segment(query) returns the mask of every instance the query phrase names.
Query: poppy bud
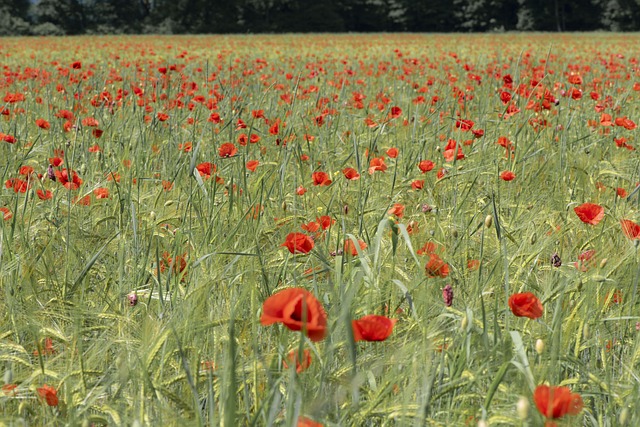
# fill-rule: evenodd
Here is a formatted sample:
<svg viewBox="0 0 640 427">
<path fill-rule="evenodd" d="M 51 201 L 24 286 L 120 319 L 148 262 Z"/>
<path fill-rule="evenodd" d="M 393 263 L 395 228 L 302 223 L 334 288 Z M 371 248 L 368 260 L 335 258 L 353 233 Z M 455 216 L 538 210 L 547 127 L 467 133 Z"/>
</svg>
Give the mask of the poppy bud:
<svg viewBox="0 0 640 427">
<path fill-rule="evenodd" d="M 3 379 L 3 380 L 5 384 L 9 384 L 13 382 L 13 372 L 11 369 L 7 369 L 4 374 Z"/>
<path fill-rule="evenodd" d="M 286 212 L 287 210 L 287 206 L 286 202 L 283 201 L 282 206 L 282 210 Z"/>
<path fill-rule="evenodd" d="M 528 415 L 529 409 L 530 406 L 529 401 L 526 397 L 522 396 L 521 396 L 518 401 L 516 407 L 517 413 L 520 419 L 524 420 L 528 419 Z"/>
<path fill-rule="evenodd" d="M 449 307 L 452 305 L 453 299 L 453 290 L 451 285 L 447 284 L 442 291 L 443 299 L 446 306 Z"/>
<path fill-rule="evenodd" d="M 530 238 L 530 243 L 531 245 L 535 244 L 537 240 L 537 236 L 535 232 L 533 233 L 532 234 Z"/>
<path fill-rule="evenodd" d="M 588 324 L 585 324 L 583 328 L 583 337 L 584 339 L 588 339 L 590 335 L 590 329 Z"/>
<path fill-rule="evenodd" d="M 457 229 L 454 228 L 452 231 L 452 237 L 455 239 L 459 238 L 458 237 L 458 233 Z"/>
<path fill-rule="evenodd" d="M 136 293 L 134 292 L 132 292 L 127 295 L 128 302 L 129 300 L 129 305 L 132 306 L 132 307 L 137 305 L 138 301 L 138 297 Z"/>
<path fill-rule="evenodd" d="M 164 204 L 165 207 L 168 207 L 174 204 L 174 201 L 172 200 L 167 200 Z"/>
<path fill-rule="evenodd" d="M 56 178 L 53 167 L 50 163 L 47 170 L 47 175 L 49 179 L 55 182 L 56 180 Z"/>
<path fill-rule="evenodd" d="M 559 257 L 558 253 L 554 253 L 552 257 L 551 258 L 551 264 L 556 268 L 561 266 L 562 264 L 561 258 Z"/>
<path fill-rule="evenodd" d="M 149 215 L 150 220 L 153 222 L 155 222 L 156 218 L 156 214 L 155 211 L 151 211 Z"/>
<path fill-rule="evenodd" d="M 607 258 L 603 258 L 601 261 L 599 268 L 601 269 L 605 267 L 607 263 L 608 259 Z"/>
<path fill-rule="evenodd" d="M 345 215 L 347 215 L 349 211 L 349 206 L 345 204 L 343 207 L 343 211 Z"/>
<path fill-rule="evenodd" d="M 466 315 L 462 317 L 461 324 L 461 329 L 464 331 L 466 331 L 468 327 L 468 318 Z"/>
<path fill-rule="evenodd" d="M 545 346 L 545 344 L 543 340 L 542 339 L 538 339 L 536 342 L 535 347 L 536 352 L 540 355 L 544 352 Z"/>
<path fill-rule="evenodd" d="M 486 228 L 490 228 L 492 225 L 493 217 L 491 215 L 487 215 L 485 219 L 485 220 L 484 224 Z"/>
<path fill-rule="evenodd" d="M 629 411 L 628 407 L 624 407 L 620 413 L 619 418 L 619 422 L 621 426 L 626 425 L 629 415 Z"/>
</svg>

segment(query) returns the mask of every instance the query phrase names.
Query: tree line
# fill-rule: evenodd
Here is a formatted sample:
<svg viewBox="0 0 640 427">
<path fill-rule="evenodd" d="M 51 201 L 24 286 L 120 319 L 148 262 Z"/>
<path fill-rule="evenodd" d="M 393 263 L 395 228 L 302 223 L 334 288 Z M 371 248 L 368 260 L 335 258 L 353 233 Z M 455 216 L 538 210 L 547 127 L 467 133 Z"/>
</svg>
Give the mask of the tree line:
<svg viewBox="0 0 640 427">
<path fill-rule="evenodd" d="M 524 31 L 640 31 L 640 0 L 202 0 L 0 0 L 0 35 L 137 34 L 277 33 L 286 32 L 451 32 Z"/>
</svg>

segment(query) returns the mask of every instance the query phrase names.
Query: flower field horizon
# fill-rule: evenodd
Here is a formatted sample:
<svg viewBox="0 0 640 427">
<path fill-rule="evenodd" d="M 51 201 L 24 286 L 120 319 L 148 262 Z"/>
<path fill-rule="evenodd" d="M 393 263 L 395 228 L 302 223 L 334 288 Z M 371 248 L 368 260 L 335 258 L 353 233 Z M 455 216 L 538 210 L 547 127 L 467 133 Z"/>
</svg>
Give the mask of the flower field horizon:
<svg viewBox="0 0 640 427">
<path fill-rule="evenodd" d="M 0 425 L 448 426 L 611 426 L 640 424 L 640 300 L 640 162 L 637 124 L 640 120 L 640 34 L 513 34 L 373 34 L 222 36 L 132 36 L 45 38 L 0 38 L 0 170 L 4 184 L 0 198 L 0 372 Z"/>
</svg>

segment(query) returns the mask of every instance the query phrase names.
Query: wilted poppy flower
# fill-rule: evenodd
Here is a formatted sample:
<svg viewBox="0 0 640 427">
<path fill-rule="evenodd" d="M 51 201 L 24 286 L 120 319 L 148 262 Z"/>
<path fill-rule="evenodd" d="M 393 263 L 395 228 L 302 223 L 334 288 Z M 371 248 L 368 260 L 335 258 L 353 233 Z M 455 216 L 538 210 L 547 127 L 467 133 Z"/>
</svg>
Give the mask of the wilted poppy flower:
<svg viewBox="0 0 640 427">
<path fill-rule="evenodd" d="M 511 171 L 507 170 L 502 172 L 501 171 L 500 178 L 505 181 L 510 181 L 516 178 L 515 174 Z"/>
<path fill-rule="evenodd" d="M 288 370 L 289 367 L 289 363 L 295 363 L 296 369 L 296 373 L 300 373 L 307 369 L 311 365 L 312 361 L 311 354 L 309 349 L 304 349 L 302 357 L 302 360 L 300 360 L 299 355 L 299 350 L 294 350 L 290 351 L 287 356 L 283 361 L 283 367 Z"/>
<path fill-rule="evenodd" d="M 348 167 L 350 168 L 344 168 L 342 172 L 346 179 L 351 180 L 356 180 L 360 178 L 360 175 L 356 169 L 352 168 Z"/>
<path fill-rule="evenodd" d="M 429 260 L 425 266 L 425 272 L 428 278 L 432 278 L 439 277 L 444 278 L 449 275 L 449 268 L 448 264 L 443 261 L 439 256 L 434 253 L 429 253 Z"/>
<path fill-rule="evenodd" d="M 640 239 L 640 226 L 632 221 L 624 219 L 620 221 L 622 228 L 622 230 L 626 237 L 632 240 Z"/>
<path fill-rule="evenodd" d="M 57 406 L 59 402 L 57 395 L 57 390 L 53 387 L 52 387 L 45 384 L 37 390 L 39 397 L 45 400 L 48 406 Z"/>
<path fill-rule="evenodd" d="M 314 241 L 308 236 L 302 233 L 294 233 L 287 234 L 285 241 L 281 246 L 287 247 L 289 251 L 293 254 L 298 253 L 307 254 L 313 249 L 314 245 Z"/>
<path fill-rule="evenodd" d="M 390 319 L 384 316 L 376 315 L 367 315 L 359 319 L 352 321 L 352 325 L 355 341 L 384 341 L 391 335 L 396 319 Z"/>
<path fill-rule="evenodd" d="M 443 288 L 442 293 L 444 302 L 447 307 L 451 306 L 453 302 L 453 290 L 452 285 L 448 284 Z"/>
<path fill-rule="evenodd" d="M 263 304 L 263 310 L 260 321 L 262 325 L 266 326 L 276 323 L 281 323 L 290 330 L 298 331 L 305 329 L 307 336 L 313 341 L 319 341 L 323 339 L 326 333 L 326 325 L 327 319 L 326 314 L 322 305 L 309 291 L 301 288 L 289 288 L 280 291 L 266 299 Z M 302 310 L 306 308 L 306 313 Z"/>
<path fill-rule="evenodd" d="M 581 205 L 574 208 L 574 211 L 580 220 L 585 223 L 593 225 L 597 225 L 604 217 L 604 208 L 600 205 L 589 203 L 585 203 Z"/>
<path fill-rule="evenodd" d="M 547 418 L 557 419 L 567 415 L 576 415 L 580 413 L 583 407 L 583 402 L 581 396 L 577 393 L 572 393 L 568 387 L 560 386 L 550 386 L 542 384 L 536 387 L 533 398 L 536 406 L 540 413 Z"/>
<path fill-rule="evenodd" d="M 327 173 L 320 171 L 316 172 L 313 172 L 312 175 L 313 185 L 316 186 L 326 186 L 331 185 L 332 181 Z"/>
<path fill-rule="evenodd" d="M 515 316 L 522 317 L 527 317 L 531 319 L 536 319 L 542 316 L 543 312 L 543 307 L 540 301 L 533 293 L 527 292 L 525 293 L 519 293 L 511 295 L 508 301 L 508 304 Z"/>
</svg>

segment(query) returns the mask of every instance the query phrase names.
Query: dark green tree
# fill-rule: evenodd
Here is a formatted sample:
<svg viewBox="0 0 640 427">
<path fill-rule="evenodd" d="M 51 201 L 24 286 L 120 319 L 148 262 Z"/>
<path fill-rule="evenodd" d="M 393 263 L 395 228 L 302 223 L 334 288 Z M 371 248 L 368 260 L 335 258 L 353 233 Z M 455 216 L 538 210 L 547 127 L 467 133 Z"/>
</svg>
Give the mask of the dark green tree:
<svg viewBox="0 0 640 427">
<path fill-rule="evenodd" d="M 29 29 L 28 18 L 28 12 L 30 4 L 28 0 L 0 0 L 0 35 L 19 35 L 28 34 Z"/>
<path fill-rule="evenodd" d="M 82 5 L 76 0 L 40 0 L 34 7 L 34 14 L 38 27 L 33 29 L 37 34 L 40 29 L 47 29 L 51 32 L 67 34 L 71 35 L 84 33 L 85 27 L 84 11 Z"/>
</svg>

